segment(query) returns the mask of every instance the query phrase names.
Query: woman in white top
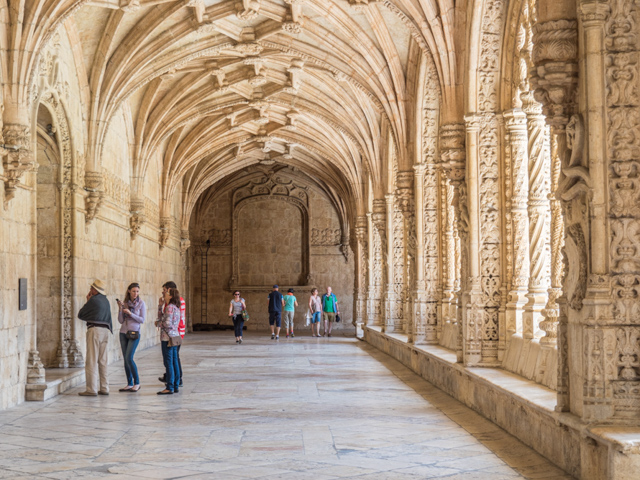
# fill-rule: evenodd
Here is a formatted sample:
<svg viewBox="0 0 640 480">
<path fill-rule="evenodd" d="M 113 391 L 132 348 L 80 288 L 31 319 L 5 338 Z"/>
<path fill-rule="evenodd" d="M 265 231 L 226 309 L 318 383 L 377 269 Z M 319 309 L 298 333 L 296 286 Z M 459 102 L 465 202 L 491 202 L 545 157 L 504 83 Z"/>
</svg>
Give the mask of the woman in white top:
<svg viewBox="0 0 640 480">
<path fill-rule="evenodd" d="M 240 291 L 235 291 L 233 298 L 230 303 L 229 316 L 232 317 L 235 331 L 236 341 L 237 345 L 242 343 L 243 328 L 244 320 L 242 314 L 243 310 L 246 310 L 246 306 L 245 301 L 240 295 Z"/>
<path fill-rule="evenodd" d="M 318 289 L 314 288 L 311 292 L 311 296 L 309 300 L 309 309 L 311 313 L 311 329 L 313 337 L 320 337 L 320 326 L 321 322 L 322 310 L 321 298 L 318 294 Z M 317 334 L 314 333 L 314 324 L 317 330 Z"/>
</svg>

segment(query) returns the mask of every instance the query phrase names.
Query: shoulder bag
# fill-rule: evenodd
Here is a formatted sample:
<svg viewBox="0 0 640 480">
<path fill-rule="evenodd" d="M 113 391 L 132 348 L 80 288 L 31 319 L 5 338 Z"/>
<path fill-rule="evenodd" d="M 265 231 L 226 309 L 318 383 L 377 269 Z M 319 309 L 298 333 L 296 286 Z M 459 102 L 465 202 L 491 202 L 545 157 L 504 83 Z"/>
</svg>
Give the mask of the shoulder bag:
<svg viewBox="0 0 640 480">
<path fill-rule="evenodd" d="M 140 333 L 139 331 L 135 331 L 129 330 L 131 331 L 127 331 L 125 335 L 127 339 L 131 340 L 135 340 L 139 339 L 140 335 Z"/>
<path fill-rule="evenodd" d="M 178 336 L 169 336 L 168 346 L 171 347 L 180 346 L 182 343 L 182 338 L 179 334 Z"/>
<path fill-rule="evenodd" d="M 242 317 L 244 322 L 250 321 L 249 320 L 250 317 L 247 310 L 245 309 L 243 309 L 242 312 Z"/>
</svg>

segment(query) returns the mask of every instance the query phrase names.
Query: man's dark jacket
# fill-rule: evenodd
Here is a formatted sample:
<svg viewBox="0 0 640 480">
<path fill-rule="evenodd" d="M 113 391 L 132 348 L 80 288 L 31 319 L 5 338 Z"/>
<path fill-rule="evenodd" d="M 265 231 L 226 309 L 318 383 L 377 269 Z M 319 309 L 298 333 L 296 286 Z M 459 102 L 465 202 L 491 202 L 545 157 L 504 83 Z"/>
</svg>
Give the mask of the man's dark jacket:
<svg viewBox="0 0 640 480">
<path fill-rule="evenodd" d="M 85 321 L 89 325 L 107 325 L 110 331 L 113 332 L 112 327 L 112 321 L 110 304 L 106 296 L 102 294 L 96 294 L 90 298 L 87 302 L 81 309 L 78 314 L 78 319 Z"/>
</svg>

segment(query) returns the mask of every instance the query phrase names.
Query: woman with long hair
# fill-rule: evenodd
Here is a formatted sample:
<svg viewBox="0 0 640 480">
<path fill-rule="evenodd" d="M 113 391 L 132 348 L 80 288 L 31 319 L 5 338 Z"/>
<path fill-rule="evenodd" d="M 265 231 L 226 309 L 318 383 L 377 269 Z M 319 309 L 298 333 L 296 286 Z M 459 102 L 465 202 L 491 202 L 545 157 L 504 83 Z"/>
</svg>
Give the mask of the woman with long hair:
<svg viewBox="0 0 640 480">
<path fill-rule="evenodd" d="M 241 298 L 240 291 L 234 291 L 233 298 L 230 303 L 229 312 L 229 316 L 232 317 L 234 326 L 236 341 L 237 344 L 241 344 L 243 340 L 242 340 L 244 320 L 242 313 L 246 308 L 245 300 Z"/>
<path fill-rule="evenodd" d="M 163 295 L 164 301 L 164 305 L 160 304 L 158 307 L 158 319 L 155 324 L 161 331 L 161 343 L 164 362 L 166 369 L 165 375 L 166 383 L 166 388 L 158 393 L 158 395 L 167 395 L 179 392 L 180 372 L 177 354 L 177 345 L 172 345 L 177 339 L 181 339 L 178 328 L 180 321 L 180 294 L 176 288 L 170 288 L 165 290 Z"/>
<path fill-rule="evenodd" d="M 134 355 L 140 340 L 140 329 L 146 318 L 146 304 L 140 297 L 140 288 L 138 283 L 131 283 L 127 288 L 124 303 L 117 300 L 119 309 L 118 316 L 118 320 L 121 325 L 119 337 L 124 360 L 124 365 L 127 382 L 127 386 L 118 390 L 121 392 L 137 392 L 141 387 L 137 367 L 134 361 Z"/>
</svg>

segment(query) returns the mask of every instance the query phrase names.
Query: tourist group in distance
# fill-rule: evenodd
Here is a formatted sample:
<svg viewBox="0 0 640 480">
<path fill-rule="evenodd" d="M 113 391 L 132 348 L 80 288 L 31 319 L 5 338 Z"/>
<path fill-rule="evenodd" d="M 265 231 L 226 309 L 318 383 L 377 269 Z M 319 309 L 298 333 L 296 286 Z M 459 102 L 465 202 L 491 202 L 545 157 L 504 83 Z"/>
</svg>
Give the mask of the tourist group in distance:
<svg viewBox="0 0 640 480">
<path fill-rule="evenodd" d="M 111 308 L 103 281 L 96 279 L 90 286 L 86 304 L 79 311 L 78 318 L 87 323 L 85 372 L 86 388 L 79 396 L 109 395 L 108 368 L 108 348 L 110 336 L 113 332 Z M 161 337 L 161 348 L 165 372 L 159 379 L 165 386 L 157 395 L 171 395 L 178 392 L 183 385 L 183 373 L 179 353 L 186 330 L 186 305 L 174 282 L 168 281 L 162 287 L 162 294 L 159 299 L 155 326 L 159 329 Z M 137 393 L 141 387 L 138 371 L 134 359 L 135 352 L 140 342 L 140 329 L 146 318 L 147 306 L 140 296 L 140 285 L 132 282 L 128 287 L 123 301 L 116 299 L 118 306 L 119 337 L 124 363 L 127 385 L 118 391 L 125 393 Z M 331 336 L 333 323 L 341 321 L 338 301 L 330 286 L 321 297 L 317 288 L 313 288 L 308 303 L 307 322 L 311 327 L 311 337 Z M 271 339 L 279 341 L 283 317 L 287 338 L 294 338 L 294 321 L 295 307 L 299 306 L 293 287 L 289 288 L 286 295 L 282 295 L 277 284 L 267 298 Z M 244 324 L 249 318 L 246 302 L 237 289 L 230 303 L 228 316 L 233 320 L 236 344 L 242 344 Z M 324 324 L 323 332 L 320 336 L 320 324 Z"/>
</svg>

